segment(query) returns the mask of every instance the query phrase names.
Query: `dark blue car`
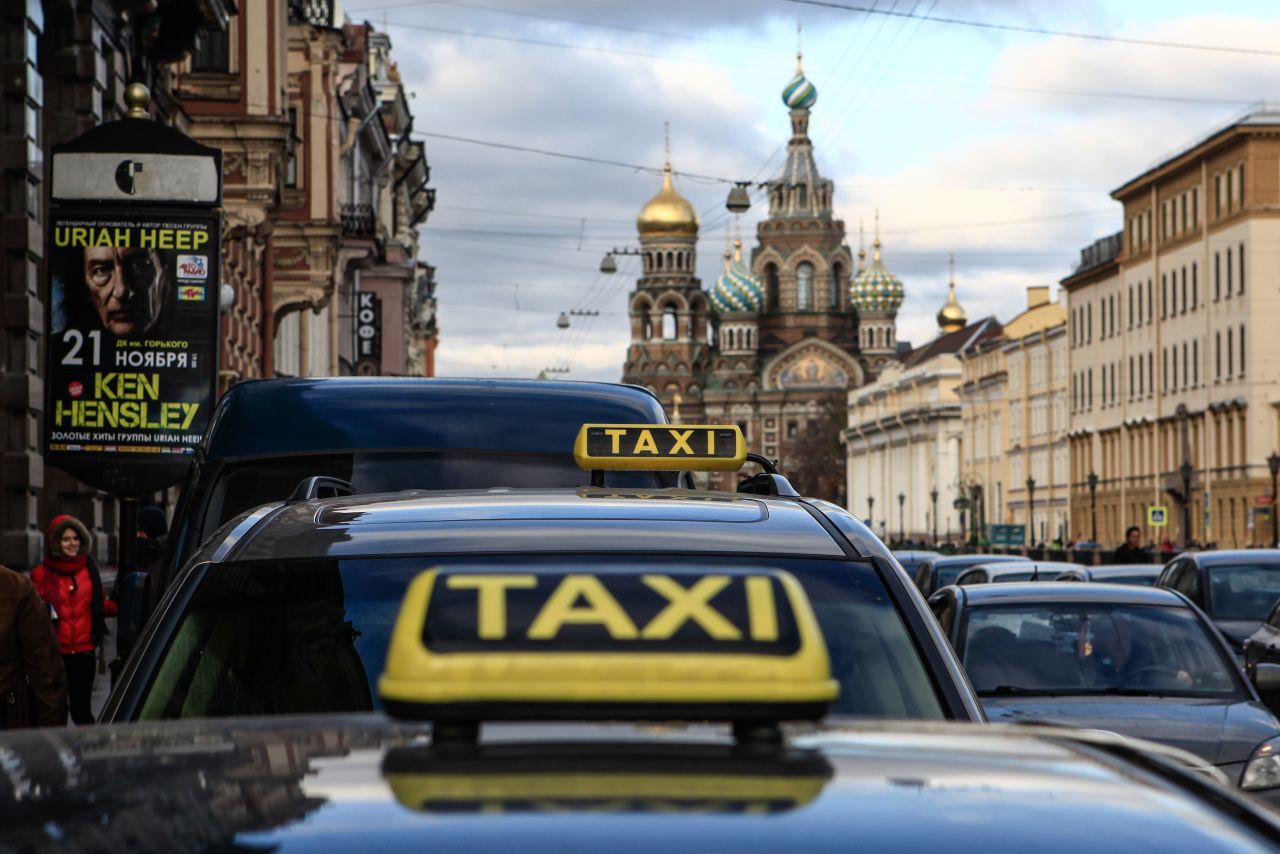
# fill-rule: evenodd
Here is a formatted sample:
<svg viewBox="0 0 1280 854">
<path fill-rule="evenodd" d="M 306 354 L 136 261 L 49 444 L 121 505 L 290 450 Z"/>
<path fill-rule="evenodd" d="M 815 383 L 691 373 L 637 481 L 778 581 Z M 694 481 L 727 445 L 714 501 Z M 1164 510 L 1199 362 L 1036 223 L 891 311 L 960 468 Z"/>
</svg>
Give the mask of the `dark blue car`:
<svg viewBox="0 0 1280 854">
<path fill-rule="evenodd" d="M 1198 552 L 1181 554 L 1168 563 L 1155 585 L 1179 591 L 1207 614 L 1230 643 L 1237 658 L 1243 659 L 1243 644 L 1263 623 L 1280 596 L 1280 551 L 1267 549 L 1251 549 Z"/>
<path fill-rule="evenodd" d="M 990 721 L 1036 722 L 1104 729 L 1192 751 L 1224 772 L 1235 783 L 1280 804 L 1280 724 L 1261 701 L 1213 625 L 1180 594 L 1167 590 L 1116 585 L 1049 582 L 944 588 L 929 599 L 931 607 L 958 653 Z"/>
</svg>

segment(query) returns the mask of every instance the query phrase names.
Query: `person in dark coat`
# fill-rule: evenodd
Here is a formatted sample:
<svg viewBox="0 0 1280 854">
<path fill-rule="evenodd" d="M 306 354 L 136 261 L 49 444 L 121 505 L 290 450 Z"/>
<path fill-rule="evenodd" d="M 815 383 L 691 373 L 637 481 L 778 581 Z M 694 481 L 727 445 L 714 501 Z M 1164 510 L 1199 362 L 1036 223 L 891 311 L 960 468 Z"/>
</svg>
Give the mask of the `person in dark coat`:
<svg viewBox="0 0 1280 854">
<path fill-rule="evenodd" d="M 1152 562 L 1151 556 L 1141 544 L 1141 530 L 1136 526 L 1132 526 L 1127 529 L 1125 542 L 1114 551 L 1113 562 L 1117 564 L 1143 564 Z"/>
<path fill-rule="evenodd" d="M 71 718 L 78 725 L 94 723 L 91 701 L 98 649 L 107 633 L 105 618 L 116 614 L 116 603 L 105 598 L 99 571 L 89 553 L 92 541 L 87 526 L 71 515 L 60 515 L 53 520 L 48 530 L 44 560 L 32 570 L 31 579 L 39 595 L 52 608 L 56 618 L 56 633 L 66 672 Z"/>
<path fill-rule="evenodd" d="M 67 683 L 56 637 L 48 609 L 27 577 L 0 565 L 0 730 L 34 726 L 57 727 L 65 725 L 67 717 Z"/>
</svg>

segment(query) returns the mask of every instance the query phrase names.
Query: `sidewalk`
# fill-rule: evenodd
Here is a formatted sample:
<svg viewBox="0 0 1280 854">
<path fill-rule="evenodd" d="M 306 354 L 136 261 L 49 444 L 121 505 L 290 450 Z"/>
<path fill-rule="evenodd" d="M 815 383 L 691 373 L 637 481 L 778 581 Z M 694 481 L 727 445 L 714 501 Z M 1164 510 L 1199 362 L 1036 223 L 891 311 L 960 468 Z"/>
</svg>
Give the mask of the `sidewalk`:
<svg viewBox="0 0 1280 854">
<path fill-rule="evenodd" d="M 95 716 L 99 715 L 111 690 L 111 683 L 110 672 L 95 676 L 91 707 Z M 105 659 L 108 663 L 115 657 L 116 643 L 116 627 L 117 621 L 115 617 L 107 617 L 106 622 L 109 635 L 104 639 Z M 103 568 L 101 574 L 103 590 L 109 592 L 114 584 L 116 573 L 114 568 Z M 69 718 L 67 723 L 71 725 Z"/>
</svg>

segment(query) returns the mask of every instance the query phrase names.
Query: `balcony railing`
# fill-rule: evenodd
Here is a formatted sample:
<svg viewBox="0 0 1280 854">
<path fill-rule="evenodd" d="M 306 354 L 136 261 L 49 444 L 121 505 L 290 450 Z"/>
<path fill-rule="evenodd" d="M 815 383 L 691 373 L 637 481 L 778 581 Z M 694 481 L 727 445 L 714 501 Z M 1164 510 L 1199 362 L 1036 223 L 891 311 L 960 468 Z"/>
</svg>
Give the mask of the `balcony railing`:
<svg viewBox="0 0 1280 854">
<path fill-rule="evenodd" d="M 376 219 L 372 205 L 365 203 L 343 204 L 341 208 L 341 222 L 344 233 L 351 236 L 360 237 L 374 237 L 376 233 Z"/>
</svg>

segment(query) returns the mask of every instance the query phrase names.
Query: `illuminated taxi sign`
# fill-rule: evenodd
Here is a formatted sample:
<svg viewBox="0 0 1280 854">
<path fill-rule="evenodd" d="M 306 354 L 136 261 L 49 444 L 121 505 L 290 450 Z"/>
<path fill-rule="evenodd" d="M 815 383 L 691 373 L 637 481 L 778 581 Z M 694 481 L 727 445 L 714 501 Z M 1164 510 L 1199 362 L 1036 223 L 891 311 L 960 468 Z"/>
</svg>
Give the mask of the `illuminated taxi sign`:
<svg viewBox="0 0 1280 854">
<path fill-rule="evenodd" d="M 746 446 L 740 429 L 735 425 L 590 424 L 584 424 L 580 429 L 574 447 L 574 459 L 583 470 L 738 470 L 746 460 Z"/>
<path fill-rule="evenodd" d="M 824 642 L 805 591 L 792 575 L 778 570 L 741 570 L 684 566 L 594 572 L 568 568 L 522 572 L 509 567 L 473 567 L 426 570 L 411 583 L 392 634 L 386 669 L 379 682 L 379 693 L 388 712 L 406 717 L 442 720 L 507 719 L 661 719 L 778 720 L 819 718 L 837 694 Z"/>
</svg>

